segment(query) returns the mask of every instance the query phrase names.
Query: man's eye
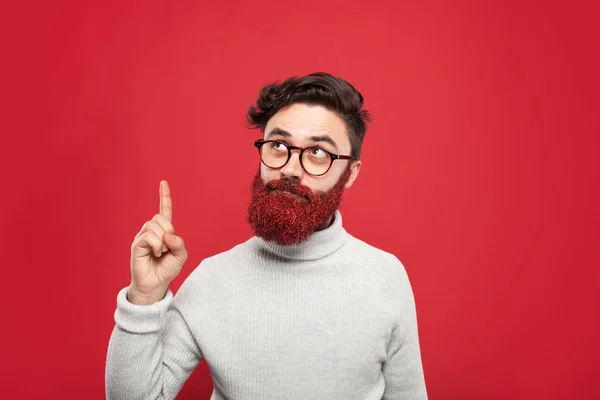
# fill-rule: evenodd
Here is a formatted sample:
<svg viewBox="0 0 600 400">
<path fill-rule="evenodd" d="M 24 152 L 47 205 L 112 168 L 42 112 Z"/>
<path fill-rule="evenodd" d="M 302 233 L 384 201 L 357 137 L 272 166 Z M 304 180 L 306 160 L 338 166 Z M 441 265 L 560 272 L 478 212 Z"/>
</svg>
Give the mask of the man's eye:
<svg viewBox="0 0 600 400">
<path fill-rule="evenodd" d="M 274 142 L 273 145 L 273 149 L 279 151 L 287 151 L 287 146 L 286 148 L 285 144 L 278 142 Z"/>
<path fill-rule="evenodd" d="M 312 156 L 316 158 L 323 158 L 327 157 L 327 153 L 323 150 L 319 148 L 313 148 L 310 153 L 311 155 Z"/>
</svg>

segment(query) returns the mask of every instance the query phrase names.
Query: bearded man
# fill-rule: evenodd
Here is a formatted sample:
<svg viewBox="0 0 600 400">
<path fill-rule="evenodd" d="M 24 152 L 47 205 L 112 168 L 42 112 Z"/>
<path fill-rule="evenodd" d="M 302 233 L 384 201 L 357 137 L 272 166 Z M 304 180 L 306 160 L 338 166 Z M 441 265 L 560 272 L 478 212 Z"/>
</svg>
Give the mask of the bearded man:
<svg viewBox="0 0 600 400">
<path fill-rule="evenodd" d="M 404 267 L 395 256 L 373 247 L 345 232 L 338 208 L 344 191 L 358 178 L 361 164 L 360 151 L 370 113 L 363 109 L 363 96 L 348 82 L 323 72 L 266 85 L 246 116 L 251 127 L 260 129 L 264 137 L 254 143 L 260 156 L 260 166 L 253 181 L 247 219 L 256 236 L 230 250 L 203 260 L 184 282 L 175 297 L 168 288 L 188 257 L 182 238 L 176 235 L 172 223 L 172 202 L 167 181 L 160 181 L 160 213 L 144 224 L 131 245 L 131 284 L 118 293 L 114 328 L 109 345 L 106 369 L 106 387 L 108 399 L 174 399 L 193 370 L 203 360 L 207 361 L 214 384 L 211 400 L 224 399 L 344 399 L 427 399 L 420 352 L 414 298 Z"/>
</svg>

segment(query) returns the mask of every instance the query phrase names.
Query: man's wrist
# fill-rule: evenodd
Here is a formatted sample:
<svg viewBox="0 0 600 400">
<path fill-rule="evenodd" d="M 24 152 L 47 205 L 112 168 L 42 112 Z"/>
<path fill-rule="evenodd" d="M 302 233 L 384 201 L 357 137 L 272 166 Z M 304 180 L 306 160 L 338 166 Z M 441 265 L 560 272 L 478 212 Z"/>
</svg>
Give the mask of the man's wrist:
<svg viewBox="0 0 600 400">
<path fill-rule="evenodd" d="M 136 305 L 150 305 L 158 302 L 164 299 L 166 295 L 168 288 L 161 289 L 157 289 L 149 293 L 142 293 L 132 286 L 130 286 L 127 291 L 127 295 L 126 297 L 129 302 Z"/>
</svg>

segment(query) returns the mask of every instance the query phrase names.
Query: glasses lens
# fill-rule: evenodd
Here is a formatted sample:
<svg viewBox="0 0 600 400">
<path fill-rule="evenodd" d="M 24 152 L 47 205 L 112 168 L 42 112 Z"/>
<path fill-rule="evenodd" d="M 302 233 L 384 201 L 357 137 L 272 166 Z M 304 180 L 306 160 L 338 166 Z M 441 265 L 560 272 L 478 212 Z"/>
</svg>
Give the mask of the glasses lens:
<svg viewBox="0 0 600 400">
<path fill-rule="evenodd" d="M 309 174 L 316 175 L 321 175 L 327 172 L 332 162 L 331 157 L 328 153 L 317 147 L 309 148 L 304 151 L 302 155 L 302 163 L 305 169 Z"/>
<path fill-rule="evenodd" d="M 264 164 L 271 168 L 279 168 L 284 166 L 287 161 L 288 157 L 288 149 L 283 143 L 274 141 L 275 142 L 268 142 L 264 143 L 261 147 L 261 158 Z"/>
</svg>

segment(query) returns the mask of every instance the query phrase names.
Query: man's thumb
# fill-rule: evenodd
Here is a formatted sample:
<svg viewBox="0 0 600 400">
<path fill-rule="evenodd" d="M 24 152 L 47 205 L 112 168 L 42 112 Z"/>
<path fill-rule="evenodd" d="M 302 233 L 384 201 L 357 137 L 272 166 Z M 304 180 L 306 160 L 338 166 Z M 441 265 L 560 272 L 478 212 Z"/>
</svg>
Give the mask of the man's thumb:
<svg viewBox="0 0 600 400">
<path fill-rule="evenodd" d="M 184 246 L 183 239 L 171 233 L 166 233 L 164 238 L 167 246 L 175 256 L 181 256 L 185 255 L 186 251 Z"/>
</svg>

